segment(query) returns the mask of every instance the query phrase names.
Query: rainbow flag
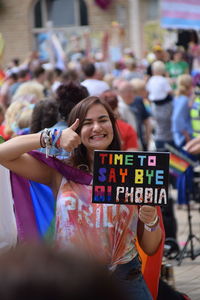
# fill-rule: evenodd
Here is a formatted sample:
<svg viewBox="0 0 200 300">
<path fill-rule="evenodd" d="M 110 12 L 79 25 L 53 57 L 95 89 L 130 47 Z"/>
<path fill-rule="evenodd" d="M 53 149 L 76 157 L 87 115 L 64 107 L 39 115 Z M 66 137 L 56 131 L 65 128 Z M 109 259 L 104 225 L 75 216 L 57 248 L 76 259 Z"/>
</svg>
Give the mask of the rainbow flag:
<svg viewBox="0 0 200 300">
<path fill-rule="evenodd" d="M 181 174 L 185 173 L 189 167 L 193 167 L 194 169 L 198 164 L 198 160 L 197 162 L 196 157 L 190 154 L 183 149 L 178 149 L 174 147 L 167 143 L 165 143 L 165 147 L 170 153 L 170 164 L 169 162 L 170 169 L 170 173 L 173 175 L 178 176 Z"/>
<path fill-rule="evenodd" d="M 180 157 L 179 157 L 176 155 L 172 153 L 170 153 L 170 172 L 174 174 L 175 175 L 179 175 L 185 172 L 190 165 L 189 163 Z"/>
</svg>

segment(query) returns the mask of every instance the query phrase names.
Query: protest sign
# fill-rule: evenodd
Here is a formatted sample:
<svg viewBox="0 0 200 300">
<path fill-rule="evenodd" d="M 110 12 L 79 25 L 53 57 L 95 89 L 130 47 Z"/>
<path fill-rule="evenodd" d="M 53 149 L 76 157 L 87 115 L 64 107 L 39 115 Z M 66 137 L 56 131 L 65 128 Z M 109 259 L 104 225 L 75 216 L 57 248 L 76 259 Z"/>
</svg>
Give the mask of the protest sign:
<svg viewBox="0 0 200 300">
<path fill-rule="evenodd" d="M 135 204 L 140 205 L 144 204 L 153 205 L 167 205 L 168 193 L 169 160 L 169 153 L 165 152 L 135 152 L 113 151 L 103 151 L 95 150 L 94 154 L 93 187 L 93 192 L 92 203 L 112 204 Z"/>
</svg>

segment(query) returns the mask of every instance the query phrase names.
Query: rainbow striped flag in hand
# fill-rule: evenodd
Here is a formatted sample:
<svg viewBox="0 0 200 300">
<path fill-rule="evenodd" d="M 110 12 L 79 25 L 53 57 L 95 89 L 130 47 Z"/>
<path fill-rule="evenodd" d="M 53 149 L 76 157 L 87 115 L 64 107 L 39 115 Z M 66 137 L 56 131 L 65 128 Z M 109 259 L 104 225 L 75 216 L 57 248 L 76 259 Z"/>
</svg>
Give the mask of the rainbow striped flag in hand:
<svg viewBox="0 0 200 300">
<path fill-rule="evenodd" d="M 170 164 L 169 162 L 170 168 L 170 173 L 173 175 L 178 176 L 181 174 L 182 174 L 187 171 L 187 170 L 190 166 L 194 168 L 195 167 L 199 164 L 195 157 L 187 152 L 183 149 L 178 149 L 170 145 L 171 144 L 166 143 L 165 146 L 166 149 L 169 150 L 170 154 Z"/>
<path fill-rule="evenodd" d="M 190 165 L 189 163 L 180 157 L 172 153 L 170 153 L 170 172 L 176 176 L 180 175 L 181 174 L 187 170 L 187 169 Z"/>
</svg>

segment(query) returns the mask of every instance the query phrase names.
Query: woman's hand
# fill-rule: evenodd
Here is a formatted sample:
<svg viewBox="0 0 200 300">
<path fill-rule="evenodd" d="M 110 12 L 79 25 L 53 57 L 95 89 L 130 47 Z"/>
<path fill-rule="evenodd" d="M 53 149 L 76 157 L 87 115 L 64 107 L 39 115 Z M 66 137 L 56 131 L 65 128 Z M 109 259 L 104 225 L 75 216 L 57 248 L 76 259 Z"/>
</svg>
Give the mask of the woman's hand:
<svg viewBox="0 0 200 300">
<path fill-rule="evenodd" d="M 158 214 L 157 213 L 157 208 L 154 206 L 144 205 L 140 207 L 139 211 L 139 215 L 138 230 L 137 235 L 140 246 L 147 255 L 154 255 L 157 250 L 159 246 L 162 239 L 162 232 L 160 227 L 158 223 L 159 222 L 159 218 L 157 218 Z M 147 224 L 148 228 L 150 226 L 151 228 L 150 224 L 148 224 L 153 222 L 155 221 L 157 223 L 151 226 L 156 228 L 155 229 L 150 231 L 146 229 L 144 224 Z"/>
<path fill-rule="evenodd" d="M 81 144 L 81 140 L 80 136 L 74 131 L 78 128 L 79 124 L 79 119 L 75 119 L 77 120 L 69 127 L 63 130 L 62 133 L 60 140 L 60 147 L 64 149 L 69 152 L 70 152 L 80 144 Z"/>
<path fill-rule="evenodd" d="M 141 221 L 146 224 L 153 222 L 156 218 L 157 214 L 157 210 L 156 207 L 147 205 L 144 205 L 140 207 L 139 212 L 139 217 L 140 221 Z"/>
<path fill-rule="evenodd" d="M 198 138 L 195 138 L 191 140 L 184 146 L 184 150 L 185 150 L 190 153 L 193 154 L 200 154 L 200 137 L 196 137 Z"/>
</svg>

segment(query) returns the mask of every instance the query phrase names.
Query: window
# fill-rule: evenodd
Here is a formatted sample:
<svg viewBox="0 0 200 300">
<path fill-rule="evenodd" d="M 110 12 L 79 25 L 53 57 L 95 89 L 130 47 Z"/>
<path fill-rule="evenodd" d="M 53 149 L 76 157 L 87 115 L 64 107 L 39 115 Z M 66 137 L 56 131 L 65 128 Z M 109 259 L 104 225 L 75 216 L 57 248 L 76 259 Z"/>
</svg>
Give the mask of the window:
<svg viewBox="0 0 200 300">
<path fill-rule="evenodd" d="M 57 27 L 81 26 L 88 25 L 88 19 L 87 8 L 86 4 L 84 0 L 40 0 L 36 2 L 34 9 L 34 27 L 39 28 L 46 27 L 48 22 L 50 22 L 54 28 Z"/>
<path fill-rule="evenodd" d="M 39 28 L 43 27 L 42 20 L 42 12 L 41 5 L 41 1 L 38 1 L 35 6 L 34 11 L 34 24 L 35 26 L 33 27 Z"/>
</svg>

